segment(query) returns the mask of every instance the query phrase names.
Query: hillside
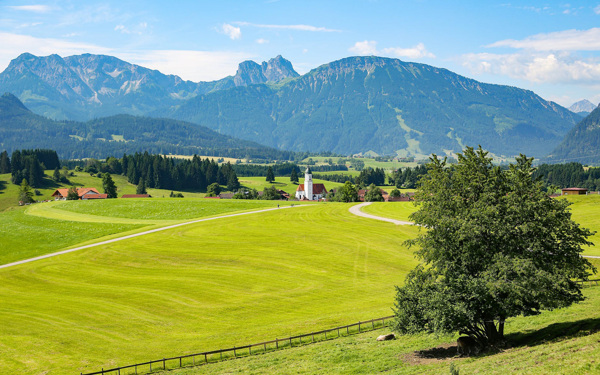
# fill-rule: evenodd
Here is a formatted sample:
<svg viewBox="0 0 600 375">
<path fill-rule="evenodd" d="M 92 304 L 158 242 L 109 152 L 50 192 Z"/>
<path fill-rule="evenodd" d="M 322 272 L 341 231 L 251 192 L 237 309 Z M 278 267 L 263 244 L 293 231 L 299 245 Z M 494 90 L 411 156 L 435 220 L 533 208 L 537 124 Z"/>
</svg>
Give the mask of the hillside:
<svg viewBox="0 0 600 375">
<path fill-rule="evenodd" d="M 12 94 L 4 94 L 0 99 L 0 150 L 12 151 L 18 149 L 50 148 L 56 150 L 61 158 L 104 158 L 108 156 L 119 156 L 124 153 L 147 152 L 152 153 L 186 155 L 191 154 L 240 157 L 258 157 L 278 159 L 288 159 L 291 153 L 262 146 L 254 142 L 241 140 L 218 133 L 205 127 L 176 120 L 125 115 L 119 115 L 82 122 L 64 121 L 54 121 L 31 112 Z"/>
<path fill-rule="evenodd" d="M 217 91 L 190 99 L 179 107 L 159 114 L 204 125 L 222 133 L 260 142 L 282 149 L 316 151 L 325 150 L 346 154 L 373 151 L 379 154 L 390 154 L 424 156 L 434 152 L 440 154 L 459 151 L 466 145 L 474 146 L 481 144 L 495 154 L 511 156 L 521 152 L 538 157 L 546 154 L 557 145 L 579 117 L 561 106 L 543 99 L 532 92 L 512 87 L 486 84 L 460 76 L 447 70 L 426 65 L 379 57 L 351 57 L 324 65 L 298 78 L 284 81 L 276 85 L 256 85 Z"/>
<path fill-rule="evenodd" d="M 298 76 L 290 62 L 279 56 L 260 65 L 251 61 L 241 63 L 235 76 L 231 76 L 212 82 L 191 82 L 174 75 L 169 75 L 126 62 L 111 56 L 86 54 L 71 56 L 63 58 L 57 55 L 39 57 L 28 53 L 24 53 L 12 61 L 4 72 L 0 73 L 0 92 L 10 92 L 20 98 L 33 112 L 57 120 L 76 120 L 81 121 L 118 114 L 144 115 L 159 108 L 176 105 L 189 98 L 216 90 L 256 83 L 274 82 L 285 78 Z"/>
<path fill-rule="evenodd" d="M 600 165 L 600 107 L 596 107 L 589 115 L 582 120 L 567 134 L 562 142 L 542 161 L 550 163 L 578 162 L 584 164 Z"/>
</svg>

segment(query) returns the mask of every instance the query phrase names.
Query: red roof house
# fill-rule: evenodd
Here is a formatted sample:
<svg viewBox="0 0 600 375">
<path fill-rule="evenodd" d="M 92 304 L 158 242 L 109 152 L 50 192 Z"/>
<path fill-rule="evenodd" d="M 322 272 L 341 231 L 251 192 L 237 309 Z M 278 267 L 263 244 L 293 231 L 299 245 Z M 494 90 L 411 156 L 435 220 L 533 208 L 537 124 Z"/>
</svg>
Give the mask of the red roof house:
<svg viewBox="0 0 600 375">
<path fill-rule="evenodd" d="M 100 194 L 97 189 L 93 188 L 76 188 L 79 199 L 87 200 L 88 199 L 106 199 L 108 194 Z M 57 189 L 51 196 L 56 200 L 66 200 L 68 193 L 69 189 L 63 188 L 65 189 Z"/>
</svg>

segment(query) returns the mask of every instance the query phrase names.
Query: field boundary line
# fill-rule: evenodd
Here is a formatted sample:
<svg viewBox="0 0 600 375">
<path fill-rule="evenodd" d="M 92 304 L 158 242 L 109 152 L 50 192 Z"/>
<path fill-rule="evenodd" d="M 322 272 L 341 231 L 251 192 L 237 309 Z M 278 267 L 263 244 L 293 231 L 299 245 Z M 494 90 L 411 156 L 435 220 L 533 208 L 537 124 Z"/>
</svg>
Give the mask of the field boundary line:
<svg viewBox="0 0 600 375">
<path fill-rule="evenodd" d="M 297 207 L 310 207 L 307 205 L 297 205 L 295 206 L 288 206 L 264 209 L 260 210 L 229 214 L 207 218 L 199 219 L 194 220 L 153 229 L 107 240 L 95 243 L 77 247 L 56 252 L 14 262 L 2 265 L 0 265 L 0 269 L 7 268 L 23 264 L 57 256 L 97 246 L 104 245 L 116 242 L 141 236 L 158 232 L 196 223 L 215 220 L 225 218 L 247 215 L 260 213 Z"/>
<path fill-rule="evenodd" d="M 286 348 L 290 348 L 305 345 L 360 333 L 367 332 L 388 327 L 395 316 L 393 315 L 351 324 L 289 337 L 240 346 L 235 346 L 231 348 L 208 351 L 161 359 L 112 368 L 88 373 L 79 373 L 82 375 L 97 375 L 110 374 L 121 375 L 121 370 L 128 370 L 126 374 L 138 374 L 138 367 L 146 368 L 148 370 L 139 373 L 146 374 L 158 370 L 169 370 L 186 367 L 192 367 L 225 361 L 226 360 L 247 357 L 258 354 L 264 354 L 280 350 Z M 327 333 L 333 333 L 328 338 Z M 153 369 L 152 364 L 158 364 Z M 167 361 L 171 366 L 167 367 Z M 350 329 L 355 327 L 359 329 Z M 256 348 L 253 352 L 252 348 Z"/>
</svg>

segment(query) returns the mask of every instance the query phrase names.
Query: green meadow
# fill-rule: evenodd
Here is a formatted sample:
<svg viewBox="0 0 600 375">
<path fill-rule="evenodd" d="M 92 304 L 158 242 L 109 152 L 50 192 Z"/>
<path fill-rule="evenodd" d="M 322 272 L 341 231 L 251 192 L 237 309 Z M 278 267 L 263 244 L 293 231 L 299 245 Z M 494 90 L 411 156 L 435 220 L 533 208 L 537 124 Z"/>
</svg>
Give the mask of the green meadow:
<svg viewBox="0 0 600 375">
<path fill-rule="evenodd" d="M 395 341 L 377 342 L 376 337 L 390 330 L 380 330 L 282 350 L 264 355 L 260 354 L 245 358 L 161 373 L 179 375 L 224 374 L 369 374 L 382 373 L 412 375 L 425 374 L 451 374 L 450 365 L 458 368 L 461 374 L 540 374 L 600 374 L 600 330 L 600 319 L 597 312 L 600 308 L 600 287 L 584 288 L 586 301 L 568 308 L 545 312 L 539 316 L 514 318 L 507 321 L 506 334 L 511 343 L 510 347 L 501 351 L 468 358 L 456 357 L 455 336 L 415 335 L 402 336 Z M 423 351 L 423 355 L 433 358 L 416 357 L 415 351 Z M 435 352 L 431 348 L 442 348 Z"/>
<path fill-rule="evenodd" d="M 79 373 L 177 355 L 235 346 L 313 331 L 392 314 L 394 288 L 417 263 L 403 242 L 415 236 L 419 229 L 357 217 L 347 212 L 350 205 L 338 203 L 296 204 L 295 208 L 282 208 L 291 202 L 151 198 L 147 199 L 59 202 L 41 203 L 0 212 L 0 264 L 61 250 L 73 246 L 193 219 L 276 207 L 278 202 L 282 209 L 197 223 L 0 270 L 0 321 L 11 324 L 0 324 L 0 373 L 39 374 Z M 597 356 L 599 287 L 586 288 L 586 303 L 532 317 L 511 319 L 508 328 L 517 346 L 500 354 L 457 360 L 463 373 L 527 373 L 533 367 L 536 373 L 594 373 L 599 363 L 585 360 Z M 393 373 L 448 373 L 448 361 L 407 366 L 402 356 L 455 340 L 455 337 L 411 336 L 386 344 L 373 342 L 376 332 L 194 369 L 181 370 L 180 374 L 211 373 L 367 373 L 385 371 Z M 571 197 L 574 220 L 594 230 L 600 229 L 600 196 Z M 371 214 L 406 220 L 415 207 L 411 202 L 374 203 L 363 209 Z M 585 254 L 600 255 L 599 246 L 592 246 Z"/>
<path fill-rule="evenodd" d="M 0 270 L 0 321 L 12 323 L 0 326 L 0 373 L 37 374 L 49 370 L 49 374 L 78 373 L 155 358 L 243 344 L 265 338 L 282 337 L 355 321 L 390 315 L 394 287 L 415 264 L 413 257 L 402 245 L 403 241 L 415 235 L 417 228 L 400 227 L 354 216 L 348 212 L 348 205 L 324 203 L 202 222 Z"/>
<path fill-rule="evenodd" d="M 260 192 L 267 187 L 274 186 L 278 189 L 282 190 L 294 196 L 296 190 L 298 186 L 298 184 L 291 183 L 289 177 L 276 177 L 274 183 L 272 184 L 266 181 L 264 177 L 239 177 L 240 184 L 248 188 L 253 188 Z M 344 184 L 323 180 L 313 179 L 313 183 L 323 183 L 328 191 L 336 188 Z M 299 184 L 304 184 L 303 172 L 299 175 Z"/>
</svg>

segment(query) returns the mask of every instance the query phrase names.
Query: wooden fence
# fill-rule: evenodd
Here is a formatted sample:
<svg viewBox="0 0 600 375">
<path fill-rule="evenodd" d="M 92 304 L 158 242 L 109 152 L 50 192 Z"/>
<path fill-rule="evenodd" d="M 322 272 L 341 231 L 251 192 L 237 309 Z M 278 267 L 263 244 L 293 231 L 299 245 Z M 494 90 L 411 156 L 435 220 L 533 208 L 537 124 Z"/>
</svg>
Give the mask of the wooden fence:
<svg viewBox="0 0 600 375">
<path fill-rule="evenodd" d="M 112 368 L 90 373 L 81 373 L 81 375 L 87 375 L 108 374 L 117 375 L 138 374 L 138 373 L 144 374 L 159 370 L 165 370 L 191 366 L 195 366 L 248 356 L 255 354 L 261 354 L 285 348 L 303 345 L 334 338 L 381 328 L 388 326 L 394 316 L 386 316 L 386 317 L 374 319 L 320 331 L 263 342 L 225 349 L 216 350 L 161 359 L 119 367 Z"/>
</svg>

